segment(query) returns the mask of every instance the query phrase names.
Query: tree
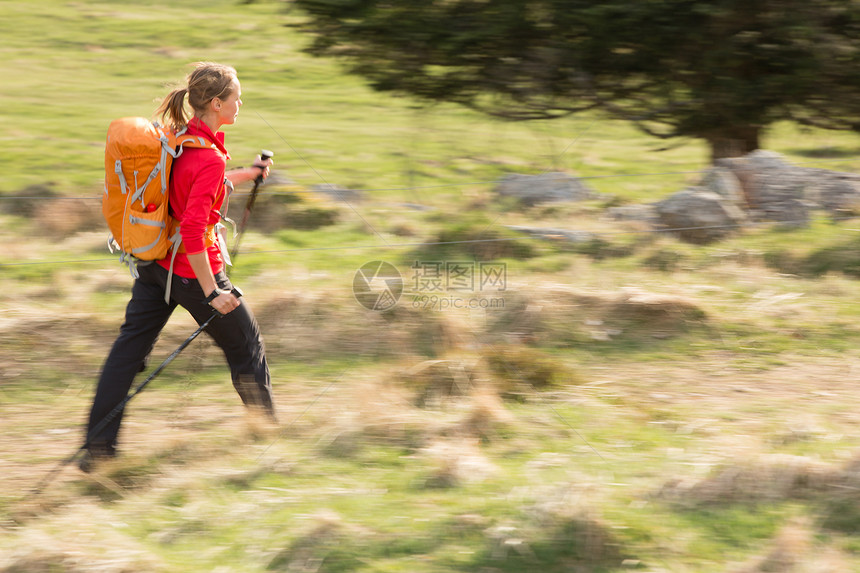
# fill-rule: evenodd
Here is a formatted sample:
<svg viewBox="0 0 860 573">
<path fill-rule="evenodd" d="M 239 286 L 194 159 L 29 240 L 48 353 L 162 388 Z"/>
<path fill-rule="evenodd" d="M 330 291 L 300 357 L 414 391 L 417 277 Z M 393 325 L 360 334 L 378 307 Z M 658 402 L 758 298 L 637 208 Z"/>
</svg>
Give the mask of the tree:
<svg viewBox="0 0 860 573">
<path fill-rule="evenodd" d="M 599 110 L 634 123 L 642 130 L 661 139 L 683 136 L 705 139 L 710 145 L 713 159 L 741 155 L 758 148 L 763 130 L 776 121 L 787 120 L 830 129 L 857 130 L 860 126 L 860 5 L 857 0 L 529 0 L 424 0 L 416 2 L 389 0 L 291 0 L 308 15 L 300 27 L 314 36 L 308 52 L 343 59 L 351 72 L 364 76 L 375 89 L 405 94 L 425 100 L 455 102 L 496 116 L 521 120 L 556 118 L 587 110 Z"/>
</svg>

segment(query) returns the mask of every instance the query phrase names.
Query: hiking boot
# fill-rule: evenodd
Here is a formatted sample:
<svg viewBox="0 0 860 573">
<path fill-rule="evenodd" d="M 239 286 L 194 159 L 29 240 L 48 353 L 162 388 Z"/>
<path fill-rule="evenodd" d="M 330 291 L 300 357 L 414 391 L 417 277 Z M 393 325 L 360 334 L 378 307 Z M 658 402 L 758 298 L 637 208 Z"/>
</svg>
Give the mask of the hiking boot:
<svg viewBox="0 0 860 573">
<path fill-rule="evenodd" d="M 89 445 L 84 451 L 83 455 L 78 462 L 79 469 L 85 473 L 89 473 L 93 471 L 97 465 L 106 460 L 116 457 L 116 451 L 113 444 L 103 443 L 95 443 Z"/>
</svg>

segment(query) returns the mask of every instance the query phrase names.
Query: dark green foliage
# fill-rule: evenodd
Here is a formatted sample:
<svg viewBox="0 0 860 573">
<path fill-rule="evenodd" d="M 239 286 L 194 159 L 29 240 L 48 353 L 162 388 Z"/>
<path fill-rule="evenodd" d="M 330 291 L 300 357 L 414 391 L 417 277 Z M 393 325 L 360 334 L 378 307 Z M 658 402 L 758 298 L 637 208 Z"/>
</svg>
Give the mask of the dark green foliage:
<svg viewBox="0 0 860 573">
<path fill-rule="evenodd" d="M 648 268 L 664 272 L 672 272 L 678 269 L 686 257 L 681 253 L 671 249 L 658 249 L 643 260 L 643 262 Z"/>
<path fill-rule="evenodd" d="M 489 347 L 484 355 L 489 367 L 497 377 L 500 391 L 505 397 L 512 397 L 537 391 L 546 390 L 554 386 L 583 383 L 581 377 L 567 368 L 560 360 L 538 349 L 522 345 L 504 345 Z"/>
<path fill-rule="evenodd" d="M 691 136 L 708 140 L 714 157 L 739 155 L 758 148 L 761 131 L 773 122 L 788 119 L 828 128 L 855 129 L 860 123 L 860 5 L 842 0 L 774 0 L 654 1 L 609 0 L 597 3 L 587 0 L 463 0 L 448 2 L 393 3 L 381 0 L 295 0 L 308 16 L 302 27 L 314 35 L 310 53 L 344 58 L 351 71 L 366 78 L 375 89 L 407 94 L 428 101 L 451 101 L 511 119 L 545 119 L 595 108 L 634 122 L 644 131 L 660 137 Z"/>
<path fill-rule="evenodd" d="M 21 190 L 18 195 L 11 198 L 4 197 L 0 205 L 2 212 L 12 215 L 18 215 L 28 217 L 32 217 L 37 211 L 45 203 L 44 199 L 56 197 L 58 194 L 51 185 L 31 185 Z"/>
<path fill-rule="evenodd" d="M 563 250 L 574 252 L 585 255 L 596 261 L 613 258 L 622 258 L 632 255 L 636 245 L 621 244 L 596 235 L 595 237 L 585 242 L 565 244 Z"/>
<path fill-rule="evenodd" d="M 338 221 L 339 213 L 337 209 L 331 207 L 306 205 L 298 195 L 289 193 L 263 195 L 255 202 L 253 216 L 249 219 L 249 228 L 263 232 L 269 233 L 284 229 L 292 229 L 306 231 L 332 225 Z M 245 207 L 245 201 L 231 201 L 228 216 L 237 221 L 241 220 Z"/>
<path fill-rule="evenodd" d="M 318 228 L 335 224 L 338 219 L 338 211 L 334 209 L 330 209 L 317 207 L 308 207 L 306 208 L 294 208 L 288 211 L 284 216 L 283 221 L 286 228 L 301 230 L 313 230 Z"/>
<path fill-rule="evenodd" d="M 855 496 L 847 495 L 840 495 L 824 501 L 822 511 L 822 527 L 831 530 L 850 535 L 857 535 L 860 531 L 860 507 Z"/>
<path fill-rule="evenodd" d="M 783 249 L 778 249 L 764 253 L 763 258 L 767 265 L 783 273 L 811 277 L 818 277 L 833 272 L 840 273 L 852 277 L 860 277 L 860 252 L 857 240 L 850 240 L 843 243 L 829 246 L 807 253 L 796 253 Z"/>
</svg>

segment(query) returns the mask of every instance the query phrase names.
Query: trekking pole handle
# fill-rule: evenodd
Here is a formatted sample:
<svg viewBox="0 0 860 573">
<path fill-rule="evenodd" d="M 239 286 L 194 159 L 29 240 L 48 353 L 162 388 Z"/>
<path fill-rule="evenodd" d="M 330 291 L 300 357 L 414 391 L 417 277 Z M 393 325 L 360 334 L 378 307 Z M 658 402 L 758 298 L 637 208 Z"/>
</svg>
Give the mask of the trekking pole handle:
<svg viewBox="0 0 860 573">
<path fill-rule="evenodd" d="M 228 292 L 234 296 L 237 300 L 243 296 L 243 292 L 237 287 L 235 285 L 231 291 L 222 290 L 216 287 L 216 288 L 207 298 L 203 300 L 203 303 L 209 305 L 213 311 L 213 315 L 223 316 L 223 314 L 213 307 L 212 308 L 212 303 L 216 297 L 220 295 Z"/>
<path fill-rule="evenodd" d="M 260 156 L 263 162 L 267 161 L 273 157 L 274 153 L 270 150 L 262 149 Z M 258 185 L 262 183 L 263 179 L 262 173 L 255 178 L 255 184 Z"/>
<path fill-rule="evenodd" d="M 243 296 L 243 292 L 237 286 L 233 286 L 233 288 L 230 292 L 237 300 Z M 225 316 L 213 307 L 213 316 L 216 315 L 219 317 Z M 210 319 L 211 321 L 211 316 Z"/>
<path fill-rule="evenodd" d="M 235 260 L 238 255 L 240 241 L 247 225 L 250 214 L 256 200 L 259 187 L 263 181 L 263 171 L 255 178 L 253 186 L 245 206 L 243 214 L 238 226 L 238 231 L 236 235 L 231 254 L 231 259 Z M 274 153 L 263 148 L 260 155 L 262 161 L 267 161 L 273 157 Z"/>
</svg>

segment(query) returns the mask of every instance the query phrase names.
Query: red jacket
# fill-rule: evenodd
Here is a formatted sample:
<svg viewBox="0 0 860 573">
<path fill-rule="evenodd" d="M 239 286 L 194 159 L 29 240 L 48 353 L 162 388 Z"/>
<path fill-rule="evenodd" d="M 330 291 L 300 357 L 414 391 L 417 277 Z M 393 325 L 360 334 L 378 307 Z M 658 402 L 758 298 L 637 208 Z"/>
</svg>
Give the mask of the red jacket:
<svg viewBox="0 0 860 573">
<path fill-rule="evenodd" d="M 225 205 L 226 197 L 225 176 L 228 153 L 224 145 L 224 132 L 213 133 L 207 125 L 195 117 L 188 124 L 186 134 L 200 136 L 215 144 L 217 149 L 185 148 L 182 153 L 172 164 L 169 197 L 170 208 L 179 225 L 185 252 L 177 253 L 174 263 L 174 273 L 181 277 L 192 279 L 197 278 L 185 253 L 195 254 L 207 250 L 213 275 L 224 269 L 224 261 L 217 241 L 207 248 L 205 242 L 206 228 L 220 222 L 219 210 Z M 171 254 L 157 263 L 169 270 Z"/>
</svg>

